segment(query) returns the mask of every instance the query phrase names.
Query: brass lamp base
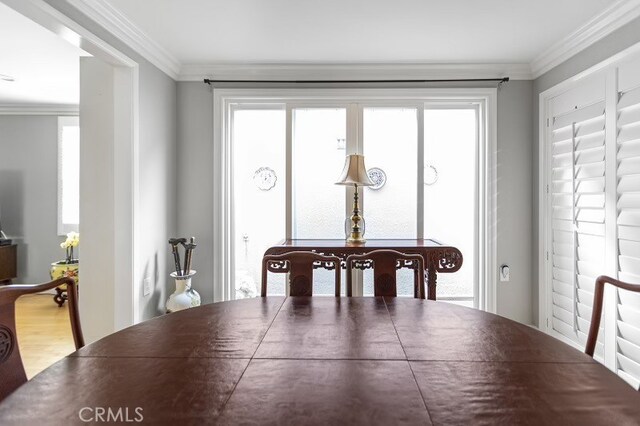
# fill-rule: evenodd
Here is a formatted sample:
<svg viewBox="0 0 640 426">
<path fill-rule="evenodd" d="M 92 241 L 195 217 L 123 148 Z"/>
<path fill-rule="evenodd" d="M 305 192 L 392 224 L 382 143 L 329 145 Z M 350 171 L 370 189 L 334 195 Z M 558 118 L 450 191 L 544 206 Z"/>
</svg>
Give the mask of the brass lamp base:
<svg viewBox="0 0 640 426">
<path fill-rule="evenodd" d="M 360 234 L 352 233 L 346 240 L 347 243 L 361 244 L 366 242 L 366 239 L 361 236 Z"/>
<path fill-rule="evenodd" d="M 347 219 L 345 229 L 347 236 L 346 242 L 354 244 L 361 244 L 365 242 L 364 233 L 365 229 L 364 228 L 364 218 L 360 215 L 359 211 L 358 196 L 358 187 L 359 186 L 355 185 L 354 202 L 353 207 L 353 211 L 351 217 Z"/>
</svg>

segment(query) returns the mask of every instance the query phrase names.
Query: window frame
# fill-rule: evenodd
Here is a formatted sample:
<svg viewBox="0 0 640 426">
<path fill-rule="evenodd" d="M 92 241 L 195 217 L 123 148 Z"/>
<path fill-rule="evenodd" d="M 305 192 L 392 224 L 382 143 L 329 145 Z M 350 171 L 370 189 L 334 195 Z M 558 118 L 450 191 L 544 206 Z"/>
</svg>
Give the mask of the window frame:
<svg viewBox="0 0 640 426">
<path fill-rule="evenodd" d="M 478 106 L 478 136 L 481 140 L 478 151 L 478 199 L 480 210 L 478 217 L 478 260 L 480 282 L 474 295 L 480 309 L 495 313 L 497 272 L 495 264 L 496 254 L 496 237 L 495 214 L 497 205 L 496 184 L 497 143 L 496 139 L 497 119 L 497 88 L 437 89 L 253 89 L 244 88 L 240 89 L 213 89 L 214 115 L 214 178 L 214 280 L 213 285 L 214 301 L 232 300 L 235 296 L 232 262 L 233 250 L 233 206 L 230 202 L 233 196 L 231 130 L 232 109 L 241 105 L 283 105 L 286 110 L 286 165 L 286 181 L 291 183 L 292 139 L 292 109 L 303 107 L 347 107 L 347 130 L 346 153 L 362 152 L 362 112 L 364 107 L 416 107 L 418 114 L 418 162 L 423 162 L 424 110 L 452 104 Z M 292 221 L 291 185 L 287 185 L 286 208 L 286 238 L 291 238 Z M 419 239 L 422 235 L 424 197 L 418 203 L 417 219 Z M 345 214 L 349 213 L 350 200 L 353 196 L 353 189 L 349 188 L 345 192 Z M 423 168 L 418 167 L 418 179 L 423 178 Z M 350 124 L 354 119 L 358 126 Z"/>
<path fill-rule="evenodd" d="M 62 157 L 64 140 L 63 137 L 63 127 L 79 127 L 79 116 L 58 116 L 58 122 L 57 145 L 57 236 L 64 236 L 70 232 L 79 232 L 79 223 L 75 224 L 64 223 L 62 218 L 63 214 L 63 181 L 62 177 L 63 171 L 63 161 Z"/>
</svg>

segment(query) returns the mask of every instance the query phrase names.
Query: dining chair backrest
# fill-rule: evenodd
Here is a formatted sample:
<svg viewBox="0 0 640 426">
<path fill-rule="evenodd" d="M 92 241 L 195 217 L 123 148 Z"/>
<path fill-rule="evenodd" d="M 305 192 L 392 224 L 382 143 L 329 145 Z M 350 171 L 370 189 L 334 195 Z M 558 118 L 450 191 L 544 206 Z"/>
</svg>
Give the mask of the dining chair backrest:
<svg viewBox="0 0 640 426">
<path fill-rule="evenodd" d="M 397 297 L 397 277 L 396 273 L 399 268 L 409 268 L 414 270 L 414 297 L 425 299 L 424 278 L 424 260 L 422 256 L 418 254 L 410 254 L 388 249 L 381 249 L 362 254 L 357 254 L 349 255 L 346 260 L 347 288 L 347 296 L 352 297 L 353 281 L 352 272 L 354 268 L 363 270 L 373 267 L 374 281 L 374 297 L 382 296 Z"/>
<path fill-rule="evenodd" d="M 12 285 L 0 286 L 0 401 L 26 382 L 27 378 L 18 345 L 16 329 L 15 312 L 15 301 L 23 295 L 37 293 L 66 285 L 70 320 L 75 346 L 77 350 L 85 345 L 80 322 L 78 308 L 78 300 L 76 283 L 73 279 L 64 277 L 47 283 L 34 285 Z"/>
<path fill-rule="evenodd" d="M 331 270 L 335 270 L 335 296 L 340 298 L 341 286 L 341 260 L 338 256 L 323 255 L 318 253 L 307 251 L 295 251 L 277 255 L 267 255 L 263 256 L 262 273 L 261 296 L 266 298 L 267 292 L 267 280 L 268 272 L 277 273 L 289 273 L 289 296 L 313 296 L 313 270 L 316 268 L 323 268 Z"/>
<path fill-rule="evenodd" d="M 595 286 L 591 322 L 585 350 L 586 355 L 593 357 L 597 340 L 603 306 L 604 287 L 607 283 L 619 288 L 633 292 L 640 293 L 640 284 L 632 284 L 620 281 L 608 276 L 600 276 L 596 279 Z"/>
</svg>

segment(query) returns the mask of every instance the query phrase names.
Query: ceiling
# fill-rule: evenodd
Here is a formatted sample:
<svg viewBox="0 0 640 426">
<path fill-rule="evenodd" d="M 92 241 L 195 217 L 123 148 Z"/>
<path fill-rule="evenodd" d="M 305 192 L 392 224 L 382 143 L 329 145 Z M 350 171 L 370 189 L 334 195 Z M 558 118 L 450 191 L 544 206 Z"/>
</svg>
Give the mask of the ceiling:
<svg viewBox="0 0 640 426">
<path fill-rule="evenodd" d="M 79 57 L 90 55 L 66 41 L 0 2 L 0 74 L 11 76 L 16 80 L 11 82 L 0 79 L 0 106 L 13 105 L 77 105 L 79 101 Z"/>
<path fill-rule="evenodd" d="M 529 64 L 537 55 L 574 31 L 593 17 L 617 1 L 613 0 L 329 0 L 135 0 L 97 0 L 120 14 L 182 64 L 267 63 L 271 64 L 294 63 L 332 64 L 339 63 L 524 63 Z"/>
<path fill-rule="evenodd" d="M 621 25 L 640 15 L 640 0 L 256 0 L 67 0 L 174 78 L 186 80 L 227 73 L 231 77 L 260 73 L 264 76 L 278 78 L 288 71 L 310 78 L 322 77 L 328 72 L 339 73 L 342 67 L 353 76 L 365 78 L 373 70 L 395 76 L 399 67 L 411 77 L 422 76 L 426 65 L 443 77 L 466 70 L 474 76 L 482 76 L 477 71 L 528 78 L 542 74 L 542 63 L 547 69 L 605 35 L 612 22 Z M 15 82 L 0 81 L 0 107 L 7 104 L 44 104 L 77 105 L 79 98 L 79 57 L 89 55 L 4 5 L 0 1 L 0 73 L 15 77 Z"/>
</svg>

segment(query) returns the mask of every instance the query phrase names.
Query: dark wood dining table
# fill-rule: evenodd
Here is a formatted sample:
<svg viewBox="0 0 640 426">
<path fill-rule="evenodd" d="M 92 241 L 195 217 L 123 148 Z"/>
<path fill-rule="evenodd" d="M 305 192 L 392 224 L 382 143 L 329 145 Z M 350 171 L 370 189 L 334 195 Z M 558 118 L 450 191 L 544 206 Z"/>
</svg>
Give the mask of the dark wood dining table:
<svg viewBox="0 0 640 426">
<path fill-rule="evenodd" d="M 182 425 L 192 424 L 381 425 L 411 424 L 430 425 L 637 425 L 640 421 L 640 395 L 616 375 L 581 352 L 533 328 L 499 316 L 443 302 L 405 298 L 266 297 L 211 304 L 159 317 L 112 334 L 79 350 L 42 372 L 0 403 L 0 425 L 81 424 L 80 410 L 86 418 L 98 408 L 115 410 L 126 408 L 133 420 L 138 409 L 144 423 Z"/>
<path fill-rule="evenodd" d="M 459 249 L 434 239 L 415 238 L 413 239 L 369 239 L 362 243 L 349 243 L 342 239 L 285 239 L 267 249 L 264 255 L 277 255 L 295 251 L 311 251 L 326 255 L 334 255 L 342 259 L 344 269 L 347 256 L 353 254 L 363 254 L 380 249 L 390 249 L 409 254 L 419 254 L 424 258 L 425 272 L 425 282 L 427 286 L 427 299 L 436 300 L 437 273 L 452 273 L 457 271 L 462 267 L 463 257 Z"/>
</svg>

